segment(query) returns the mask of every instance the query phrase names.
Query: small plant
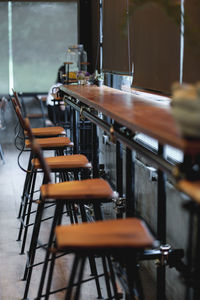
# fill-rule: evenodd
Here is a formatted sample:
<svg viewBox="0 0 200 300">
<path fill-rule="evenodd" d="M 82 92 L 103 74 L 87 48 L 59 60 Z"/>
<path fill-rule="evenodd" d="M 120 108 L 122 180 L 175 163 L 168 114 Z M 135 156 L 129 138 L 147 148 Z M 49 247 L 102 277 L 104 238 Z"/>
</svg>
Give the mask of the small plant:
<svg viewBox="0 0 200 300">
<path fill-rule="evenodd" d="M 94 74 L 94 78 L 97 80 L 104 80 L 104 76 L 103 73 L 98 73 L 97 69 Z"/>
<path fill-rule="evenodd" d="M 77 75 L 77 79 L 80 80 L 85 80 L 85 76 L 84 72 L 78 72 Z"/>
<path fill-rule="evenodd" d="M 101 86 L 103 84 L 104 78 L 104 74 L 102 73 L 98 73 L 98 71 L 96 70 L 93 76 L 94 85 L 95 84 L 99 86 Z"/>
</svg>

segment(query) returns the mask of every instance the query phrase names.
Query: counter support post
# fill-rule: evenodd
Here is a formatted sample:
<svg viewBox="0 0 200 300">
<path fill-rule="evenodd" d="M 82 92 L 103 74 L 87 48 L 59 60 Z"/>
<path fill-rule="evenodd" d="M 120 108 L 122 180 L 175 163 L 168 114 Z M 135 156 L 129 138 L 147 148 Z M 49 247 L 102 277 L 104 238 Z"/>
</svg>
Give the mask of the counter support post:
<svg viewBox="0 0 200 300">
<path fill-rule="evenodd" d="M 70 105 L 69 107 L 70 119 L 70 140 L 73 141 L 73 109 Z"/>
<path fill-rule="evenodd" d="M 78 127 L 77 118 L 77 113 L 75 109 L 73 109 L 73 143 L 74 141 L 73 153 L 76 154 L 78 153 L 78 143 L 77 128 L 78 130 L 77 125 Z"/>
<path fill-rule="evenodd" d="M 126 217 L 133 217 L 135 212 L 135 182 L 134 178 L 135 174 L 135 161 L 133 161 L 133 156 L 132 150 L 131 150 L 128 148 L 126 148 Z"/>
<path fill-rule="evenodd" d="M 123 197 L 123 159 L 122 146 L 120 142 L 118 140 L 116 143 L 116 187 L 118 194 L 119 192 L 119 197 Z M 123 213 L 118 213 L 117 216 L 117 218 L 122 218 Z"/>
<path fill-rule="evenodd" d="M 99 176 L 99 165 L 98 148 L 98 142 L 97 131 L 97 127 L 93 122 L 92 124 L 92 158 L 93 174 L 93 178 L 98 178 Z"/>
<path fill-rule="evenodd" d="M 158 169 L 158 176 L 157 197 L 157 237 L 161 244 L 166 244 L 166 176 L 163 171 L 162 171 Z M 166 269 L 164 265 L 160 265 L 157 269 L 157 300 L 166 300 L 165 285 Z M 164 150 L 164 146 L 160 144 L 159 143 L 158 154 L 164 158 L 165 155 Z"/>
<path fill-rule="evenodd" d="M 195 300 L 199 300 L 200 298 L 200 288 L 199 284 L 200 280 L 200 237 L 200 209 L 198 206 L 197 213 L 197 227 L 196 244 L 195 255 L 195 259 L 194 266 L 195 264 L 194 277 L 194 287 L 195 285 L 194 291 L 194 295 L 193 299 Z"/>
</svg>

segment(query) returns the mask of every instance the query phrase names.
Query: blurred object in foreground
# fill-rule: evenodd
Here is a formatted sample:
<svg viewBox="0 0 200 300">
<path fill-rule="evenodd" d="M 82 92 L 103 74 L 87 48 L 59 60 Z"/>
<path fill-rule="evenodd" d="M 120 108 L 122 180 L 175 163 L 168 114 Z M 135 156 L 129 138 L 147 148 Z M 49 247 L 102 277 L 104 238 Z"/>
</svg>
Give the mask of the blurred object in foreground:
<svg viewBox="0 0 200 300">
<path fill-rule="evenodd" d="M 178 83 L 174 83 L 172 87 L 172 100 L 171 104 L 173 117 L 176 121 L 182 135 L 187 138 L 200 138 L 200 82 L 198 82 L 194 85 L 190 84 L 185 84 L 181 85 Z"/>
</svg>

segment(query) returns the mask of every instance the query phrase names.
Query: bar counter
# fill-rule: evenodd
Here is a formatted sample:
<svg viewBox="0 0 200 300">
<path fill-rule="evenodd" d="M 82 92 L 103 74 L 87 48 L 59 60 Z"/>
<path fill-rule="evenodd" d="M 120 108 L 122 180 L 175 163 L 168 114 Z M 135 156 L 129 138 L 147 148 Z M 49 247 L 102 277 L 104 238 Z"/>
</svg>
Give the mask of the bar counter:
<svg viewBox="0 0 200 300">
<path fill-rule="evenodd" d="M 144 99 L 140 96 L 135 95 L 108 87 L 104 86 L 100 87 L 83 85 L 65 85 L 60 87 L 61 91 L 65 94 L 79 100 L 82 103 L 101 112 L 105 115 L 111 118 L 123 126 L 129 129 L 133 132 L 138 132 L 146 134 L 153 138 L 157 139 L 160 145 L 165 145 L 167 144 L 183 151 L 186 156 L 198 157 L 200 150 L 200 140 L 191 140 L 183 138 L 172 115 L 171 109 L 170 105 L 166 104 L 163 105 L 161 101 L 151 101 Z M 178 180 L 175 185 L 177 189 L 185 193 L 198 203 L 200 203 L 200 179 L 193 182 L 184 178 L 185 179 Z M 163 160 L 157 167 L 162 169 L 162 165 L 165 161 Z M 172 171 L 173 176 L 173 164 L 169 173 Z M 159 155 L 156 156 L 159 160 Z"/>
<path fill-rule="evenodd" d="M 184 249 L 179 249 L 171 248 L 168 257 L 176 257 L 173 265 L 183 278 L 193 281 L 193 276 L 190 271 L 194 267 L 195 278 L 200 276 L 199 270 L 200 270 L 199 256 L 200 242 L 199 238 L 200 228 L 200 212 L 199 208 L 200 200 L 200 178 L 199 174 L 200 166 L 199 158 L 200 150 L 200 139 L 191 140 L 183 138 L 173 117 L 171 108 L 169 103 L 164 104 L 160 101 L 148 100 L 139 96 L 107 87 L 85 86 L 71 86 L 67 85 L 60 88 L 66 102 L 72 107 L 73 117 L 77 110 L 81 117 L 85 117 L 89 119 L 94 127 L 100 126 L 105 131 L 113 138 L 116 143 L 116 189 L 122 196 L 123 176 L 122 157 L 120 153 L 120 143 L 124 144 L 126 152 L 126 161 L 125 170 L 126 174 L 125 209 L 125 213 L 127 217 L 131 217 L 138 213 L 135 208 L 137 199 L 135 192 L 135 159 L 132 155 L 132 150 L 144 157 L 148 158 L 148 163 L 157 168 L 157 195 L 156 193 L 157 203 L 156 207 L 152 207 L 157 220 L 156 222 L 155 235 L 160 242 L 165 247 L 169 240 L 167 222 L 171 217 L 167 208 L 167 203 L 173 204 L 174 199 L 167 197 L 167 180 L 171 178 L 175 188 L 181 191 L 189 196 L 191 200 L 182 202 L 182 206 L 186 209 L 189 215 L 188 230 L 188 240 L 186 252 L 187 265 L 181 262 L 183 256 L 179 257 L 178 252 Z M 157 291 L 156 300 L 166 299 L 165 291 L 166 275 L 165 271 L 166 265 L 159 265 L 157 268 Z M 184 155 L 184 159 L 182 163 L 176 164 L 169 161 L 165 155 L 165 145 L 170 145 L 183 151 Z M 139 143 L 134 138 L 134 133 L 143 133 L 158 140 L 158 150 L 148 149 L 147 146 Z M 95 152 L 99 152 L 95 147 L 96 142 L 95 135 L 93 136 L 94 160 L 92 163 L 94 168 L 98 170 L 98 163 L 96 163 Z M 102 120 L 97 111 L 114 120 L 113 128 L 109 122 Z M 194 214 L 197 219 L 196 234 L 193 232 L 194 226 Z M 149 254 L 152 258 L 155 253 L 153 249 Z M 76 122 L 73 121 L 73 130 L 76 129 Z M 186 284 L 187 292 L 192 288 Z M 197 295 L 195 299 L 199 299 L 199 289 Z M 194 285 L 193 289 L 196 293 L 197 288 Z M 190 251 L 195 247 L 198 251 Z M 198 167 L 194 173 L 193 167 Z M 143 259 L 148 259 L 145 255 Z M 119 214 L 118 217 L 123 216 Z"/>
<path fill-rule="evenodd" d="M 182 137 L 174 119 L 172 115 L 170 106 L 160 104 L 160 101 L 150 101 L 129 93 L 117 90 L 106 86 L 98 87 L 94 85 L 65 85 L 60 87 L 61 91 L 73 97 L 78 99 L 83 103 L 99 111 L 134 132 L 140 132 L 148 135 L 158 140 L 159 143 L 165 145 L 167 144 L 182 150 L 183 152 L 192 155 L 197 155 L 200 151 L 200 140 L 189 140 Z"/>
</svg>

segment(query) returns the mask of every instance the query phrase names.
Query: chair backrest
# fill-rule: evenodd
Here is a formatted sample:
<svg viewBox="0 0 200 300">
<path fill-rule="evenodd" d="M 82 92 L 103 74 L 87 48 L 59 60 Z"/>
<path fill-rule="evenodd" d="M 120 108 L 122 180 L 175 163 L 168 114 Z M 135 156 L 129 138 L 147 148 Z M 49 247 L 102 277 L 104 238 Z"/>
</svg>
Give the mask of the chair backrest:
<svg viewBox="0 0 200 300">
<path fill-rule="evenodd" d="M 39 145 L 33 135 L 30 125 L 29 119 L 27 118 L 25 118 L 24 123 L 25 130 L 27 133 L 29 139 L 31 143 L 31 147 L 35 157 L 38 158 L 41 167 L 44 173 L 44 183 L 50 183 L 51 181 L 51 174 L 50 176 L 51 170 L 44 157 L 41 149 Z"/>
<path fill-rule="evenodd" d="M 22 111 L 22 107 L 18 96 L 17 92 L 12 89 L 14 95 L 14 99 L 15 99 L 17 104 Z M 12 100 L 12 97 L 11 98 Z"/>
<path fill-rule="evenodd" d="M 13 108 L 15 108 L 15 111 L 21 126 L 23 130 L 26 130 L 24 118 L 23 117 L 20 109 L 18 105 L 17 105 Z"/>
<path fill-rule="evenodd" d="M 10 97 L 14 110 L 17 105 L 17 102 L 15 98 L 11 96 Z"/>
<path fill-rule="evenodd" d="M 5 115 L 7 100 L 5 97 L 2 97 L 0 100 L 0 129 L 3 130 L 6 128 Z"/>
<path fill-rule="evenodd" d="M 24 129 L 26 132 L 28 137 L 31 142 L 31 144 L 34 140 L 35 139 L 31 128 L 29 119 L 28 118 L 24 118 L 26 119 L 23 119 L 24 123 Z"/>
<path fill-rule="evenodd" d="M 17 115 L 18 119 L 19 119 L 18 113 L 16 111 L 16 107 L 18 107 L 20 111 L 20 114 L 22 117 L 23 118 L 21 106 L 18 100 L 15 99 L 17 98 L 10 96 L 11 101 L 14 109 Z"/>
</svg>

